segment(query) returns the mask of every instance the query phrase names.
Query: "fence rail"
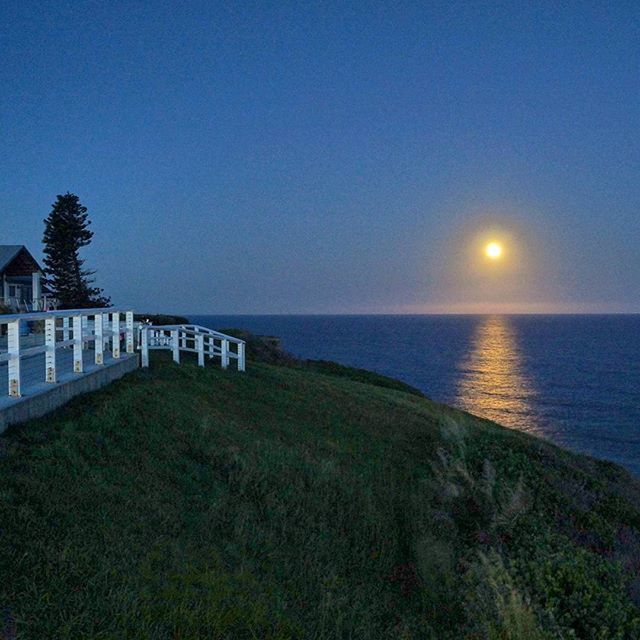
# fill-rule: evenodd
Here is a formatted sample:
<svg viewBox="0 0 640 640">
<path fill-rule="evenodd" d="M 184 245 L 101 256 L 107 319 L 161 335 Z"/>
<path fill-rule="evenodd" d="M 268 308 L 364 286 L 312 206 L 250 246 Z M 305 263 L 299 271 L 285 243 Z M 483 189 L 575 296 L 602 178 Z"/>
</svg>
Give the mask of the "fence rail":
<svg viewBox="0 0 640 640">
<path fill-rule="evenodd" d="M 223 369 L 228 368 L 231 360 L 236 360 L 238 371 L 245 371 L 245 341 L 198 325 L 164 325 L 160 326 L 140 325 L 140 336 L 139 341 L 142 357 L 142 367 L 149 367 L 149 350 L 163 349 L 172 351 L 174 361 L 180 363 L 180 352 L 188 352 L 197 354 L 199 366 L 205 366 L 205 359 L 220 358 L 220 362 Z"/>
<path fill-rule="evenodd" d="M 101 308 L 42 312 L 7 315 L 0 315 L 0 333 L 6 332 L 6 341 L 0 342 L 0 366 L 7 363 L 8 396 L 17 398 L 22 396 L 22 385 L 21 364 L 28 358 L 44 354 L 44 370 L 41 378 L 47 383 L 54 383 L 58 382 L 57 352 L 61 349 L 68 349 L 73 351 L 73 373 L 84 374 L 84 364 L 83 351 L 93 345 L 95 365 L 103 365 L 106 351 L 114 359 L 120 359 L 122 345 L 128 354 L 135 353 L 135 337 L 133 311 L 116 308 Z M 23 339 L 35 323 L 41 323 L 43 342 L 32 346 L 22 345 Z"/>
</svg>

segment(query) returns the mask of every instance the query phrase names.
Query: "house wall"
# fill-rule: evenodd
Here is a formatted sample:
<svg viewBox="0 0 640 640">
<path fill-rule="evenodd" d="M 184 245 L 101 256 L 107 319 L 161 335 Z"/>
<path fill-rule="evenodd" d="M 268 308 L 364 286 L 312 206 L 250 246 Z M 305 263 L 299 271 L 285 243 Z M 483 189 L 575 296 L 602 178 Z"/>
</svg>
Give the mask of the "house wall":
<svg viewBox="0 0 640 640">
<path fill-rule="evenodd" d="M 0 272 L 0 296 L 4 305 L 19 311 L 35 310 L 43 308 L 42 297 L 41 278 L 42 274 L 39 265 L 25 247 L 21 247 L 9 262 L 4 263 L 3 268 Z M 9 246 L 9 250 L 15 250 L 17 246 Z"/>
<path fill-rule="evenodd" d="M 1 277 L 2 287 L 0 291 L 2 297 L 5 305 L 14 306 L 16 301 L 22 304 L 33 305 L 33 303 L 40 300 L 42 296 L 41 285 L 41 276 L 40 272 L 35 272 L 29 276 L 9 276 L 3 273 Z"/>
</svg>

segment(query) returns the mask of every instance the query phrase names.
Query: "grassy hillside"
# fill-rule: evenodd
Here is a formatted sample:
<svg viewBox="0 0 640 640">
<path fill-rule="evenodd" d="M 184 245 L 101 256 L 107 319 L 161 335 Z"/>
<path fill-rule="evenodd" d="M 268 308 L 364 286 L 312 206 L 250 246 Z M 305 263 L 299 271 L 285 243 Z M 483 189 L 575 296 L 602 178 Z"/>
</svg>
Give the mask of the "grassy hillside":
<svg viewBox="0 0 640 640">
<path fill-rule="evenodd" d="M 137 372 L 102 391 L 79 399 L 53 416 L 11 430 L 0 441 L 0 639 L 109 638 L 190 639 L 201 638 L 362 638 L 513 639 L 582 638 L 607 640 L 639 637 L 640 487 L 625 471 L 606 463 L 572 455 L 549 444 L 431 402 L 380 377 L 320 363 L 303 367 L 251 363 L 245 375 L 154 359 L 151 370 Z"/>
</svg>

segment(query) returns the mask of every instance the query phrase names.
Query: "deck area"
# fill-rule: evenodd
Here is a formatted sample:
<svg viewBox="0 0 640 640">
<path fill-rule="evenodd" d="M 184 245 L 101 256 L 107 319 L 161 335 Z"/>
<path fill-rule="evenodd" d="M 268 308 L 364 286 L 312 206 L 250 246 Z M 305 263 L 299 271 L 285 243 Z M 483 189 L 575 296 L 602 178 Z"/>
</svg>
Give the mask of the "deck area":
<svg viewBox="0 0 640 640">
<path fill-rule="evenodd" d="M 6 335 L 0 338 L 0 434 L 10 425 L 42 416 L 64 404 L 74 397 L 100 388 L 137 368 L 139 360 L 134 343 L 133 314 L 115 309 L 99 309 L 0 316 L 0 324 L 7 325 Z M 39 331 L 31 331 L 36 321 L 43 323 Z M 121 323 L 121 314 L 126 315 L 125 324 Z"/>
</svg>

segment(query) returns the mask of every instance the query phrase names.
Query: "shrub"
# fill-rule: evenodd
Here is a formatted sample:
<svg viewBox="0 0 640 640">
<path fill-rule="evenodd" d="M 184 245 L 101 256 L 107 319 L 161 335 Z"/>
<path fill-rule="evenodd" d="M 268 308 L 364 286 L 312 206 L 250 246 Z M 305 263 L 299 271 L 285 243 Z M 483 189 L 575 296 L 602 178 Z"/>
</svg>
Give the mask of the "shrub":
<svg viewBox="0 0 640 640">
<path fill-rule="evenodd" d="M 541 545 L 538 554 L 519 563 L 518 570 L 522 581 L 526 580 L 539 606 L 555 619 L 560 627 L 572 637 L 608 640 L 621 640 L 625 638 L 637 638 L 640 634 L 640 622 L 637 611 L 626 597 L 625 581 L 620 566 L 586 550 L 567 545 L 561 550 L 556 547 L 562 544 L 561 540 L 550 541 L 549 546 Z"/>
<path fill-rule="evenodd" d="M 518 589 L 512 576 L 505 566 L 501 557 L 494 551 L 486 555 L 482 553 L 478 553 L 478 559 L 469 569 L 466 579 L 467 587 L 467 601 L 471 630 L 476 636 L 488 640 L 549 640 L 560 637 L 554 632 L 545 630 L 537 619 L 530 598 Z"/>
</svg>

